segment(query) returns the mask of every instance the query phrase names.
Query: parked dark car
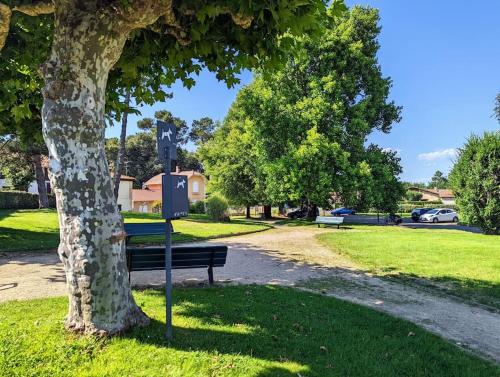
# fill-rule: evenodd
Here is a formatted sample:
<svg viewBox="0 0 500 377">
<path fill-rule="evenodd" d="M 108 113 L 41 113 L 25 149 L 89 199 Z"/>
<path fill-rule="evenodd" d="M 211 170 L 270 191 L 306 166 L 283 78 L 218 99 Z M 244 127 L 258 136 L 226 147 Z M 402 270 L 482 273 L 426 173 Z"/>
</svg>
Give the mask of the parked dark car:
<svg viewBox="0 0 500 377">
<path fill-rule="evenodd" d="M 419 220 L 420 216 L 430 211 L 431 210 L 433 210 L 433 208 L 415 208 L 411 213 L 411 217 L 414 222 L 419 222 Z"/>
<path fill-rule="evenodd" d="M 357 212 L 353 209 L 342 207 L 340 208 L 338 208 L 331 211 L 331 215 L 334 216 L 338 216 L 355 215 L 356 213 Z"/>
<path fill-rule="evenodd" d="M 307 216 L 307 208 L 301 208 L 297 209 L 287 213 L 287 217 L 291 219 L 303 218 Z"/>
</svg>

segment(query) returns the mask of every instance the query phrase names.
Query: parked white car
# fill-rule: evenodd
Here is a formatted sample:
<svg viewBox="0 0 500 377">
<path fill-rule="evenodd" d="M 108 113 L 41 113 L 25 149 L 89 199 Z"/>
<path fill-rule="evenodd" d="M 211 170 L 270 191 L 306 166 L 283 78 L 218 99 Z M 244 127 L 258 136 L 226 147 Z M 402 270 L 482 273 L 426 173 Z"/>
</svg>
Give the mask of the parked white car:
<svg viewBox="0 0 500 377">
<path fill-rule="evenodd" d="M 422 222 L 431 222 L 435 223 L 440 222 L 457 222 L 459 221 L 457 213 L 454 210 L 445 208 L 437 208 L 439 209 L 434 209 L 420 216 L 419 220 Z"/>
</svg>

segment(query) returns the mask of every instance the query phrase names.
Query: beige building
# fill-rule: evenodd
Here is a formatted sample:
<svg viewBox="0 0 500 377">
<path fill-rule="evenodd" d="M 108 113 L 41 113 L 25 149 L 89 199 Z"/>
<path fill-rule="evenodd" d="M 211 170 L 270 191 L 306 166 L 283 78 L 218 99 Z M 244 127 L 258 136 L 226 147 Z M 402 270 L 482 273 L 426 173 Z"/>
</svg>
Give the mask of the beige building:
<svg viewBox="0 0 500 377">
<path fill-rule="evenodd" d="M 125 175 L 121 175 L 117 201 L 118 207 L 120 211 L 132 211 L 133 206 L 132 205 L 132 199 L 133 183 L 135 180 L 135 178 Z M 113 176 L 113 172 L 111 175 Z"/>
<path fill-rule="evenodd" d="M 133 210 L 139 212 L 153 212 L 153 207 L 162 201 L 162 173 L 153 177 L 144 184 L 141 190 L 134 189 L 132 193 Z M 181 171 L 177 168 L 176 172 L 171 174 L 174 175 L 186 176 L 188 183 L 188 198 L 191 203 L 206 199 L 206 187 L 207 181 L 204 175 L 195 171 Z"/>
<path fill-rule="evenodd" d="M 455 199 L 454 195 L 452 191 L 448 189 L 428 189 L 416 187 L 411 187 L 407 190 L 414 192 L 422 194 L 422 199 L 420 200 L 427 201 L 434 201 L 438 202 L 440 201 L 444 204 L 451 205 L 455 205 Z"/>
</svg>

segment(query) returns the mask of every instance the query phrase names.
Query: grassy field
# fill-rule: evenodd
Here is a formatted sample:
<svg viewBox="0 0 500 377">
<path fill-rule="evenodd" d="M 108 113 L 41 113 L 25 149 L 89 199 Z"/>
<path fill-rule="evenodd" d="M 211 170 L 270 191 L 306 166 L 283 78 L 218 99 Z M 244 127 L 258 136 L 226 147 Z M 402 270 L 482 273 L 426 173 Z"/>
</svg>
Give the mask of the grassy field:
<svg viewBox="0 0 500 377">
<path fill-rule="evenodd" d="M 433 229 L 406 229 L 399 227 L 353 226 L 349 230 L 320 235 L 319 240 L 333 251 L 342 255 L 353 261 L 360 267 L 381 275 L 389 275 L 409 279 L 414 282 L 427 283 L 457 294 L 500 308 L 500 237 L 477 234 L 462 231 Z"/>
<path fill-rule="evenodd" d="M 409 323 L 363 307 L 326 297 L 278 287 L 239 286 L 235 287 L 200 289 L 174 289 L 174 340 L 168 344 L 164 339 L 164 297 L 162 291 L 148 291 L 135 293 L 136 300 L 153 320 L 147 328 L 137 329 L 121 337 L 106 339 L 74 336 L 65 332 L 61 324 L 67 308 L 66 299 L 61 298 L 9 303 L 0 305 L 0 376 L 162 376 L 196 377 L 203 376 L 297 377 L 358 376 L 382 377 L 455 376 L 487 377 L 500 376 L 500 369 Z"/>
<path fill-rule="evenodd" d="M 59 240 L 58 220 L 55 210 L 0 210 L 0 251 L 44 250 L 57 248 Z M 265 230 L 269 226 L 257 222 L 247 221 L 240 218 L 234 219 L 229 223 L 217 223 L 209 221 L 205 215 L 190 215 L 190 217 L 173 222 L 175 231 L 180 233 L 173 236 L 173 242 L 186 242 Z M 158 214 L 151 214 L 123 212 L 125 222 L 146 222 L 163 221 Z M 149 244 L 159 244 L 163 242 L 164 237 L 138 237 L 132 239 L 132 243 Z"/>
</svg>

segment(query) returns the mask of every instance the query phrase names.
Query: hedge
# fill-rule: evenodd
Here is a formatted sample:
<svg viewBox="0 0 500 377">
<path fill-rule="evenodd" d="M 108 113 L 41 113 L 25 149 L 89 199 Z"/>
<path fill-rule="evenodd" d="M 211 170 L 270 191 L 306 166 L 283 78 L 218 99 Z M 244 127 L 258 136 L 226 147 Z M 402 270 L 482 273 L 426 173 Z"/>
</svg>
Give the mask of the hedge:
<svg viewBox="0 0 500 377">
<path fill-rule="evenodd" d="M 0 209 L 38 209 L 39 207 L 38 194 L 36 194 L 20 191 L 0 191 Z M 48 195 L 50 209 L 56 207 L 54 195 Z"/>
<path fill-rule="evenodd" d="M 410 203 L 406 202 L 404 203 L 400 203 L 398 207 L 398 212 L 411 212 L 413 209 L 418 208 L 447 208 L 455 210 L 457 209 L 456 205 L 442 204 L 444 203 L 438 202 L 416 202 L 419 204 Z"/>
</svg>

